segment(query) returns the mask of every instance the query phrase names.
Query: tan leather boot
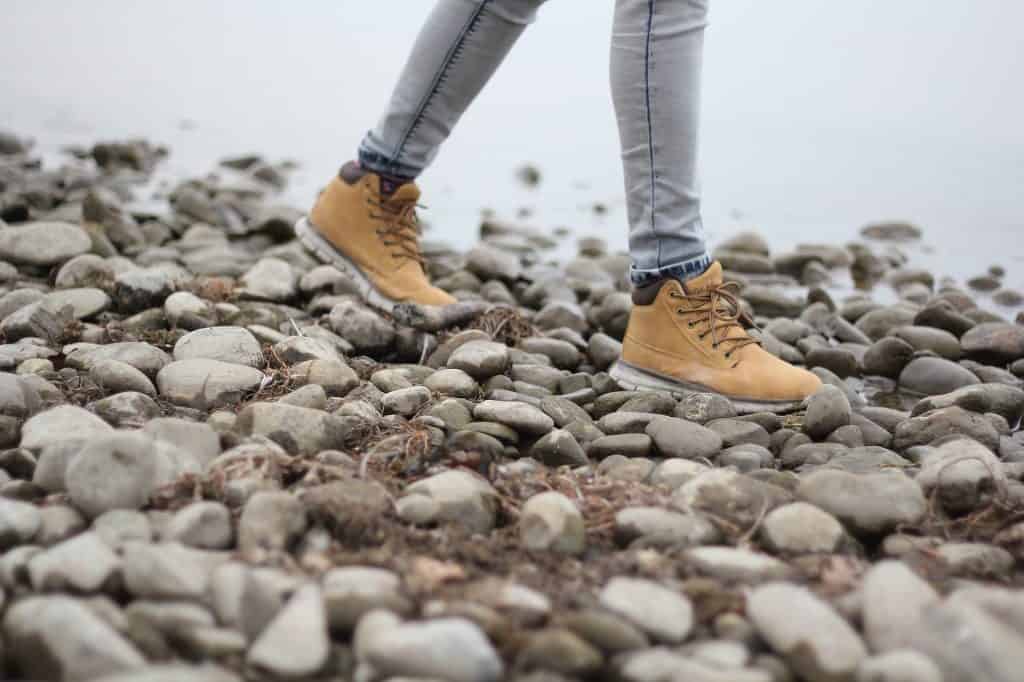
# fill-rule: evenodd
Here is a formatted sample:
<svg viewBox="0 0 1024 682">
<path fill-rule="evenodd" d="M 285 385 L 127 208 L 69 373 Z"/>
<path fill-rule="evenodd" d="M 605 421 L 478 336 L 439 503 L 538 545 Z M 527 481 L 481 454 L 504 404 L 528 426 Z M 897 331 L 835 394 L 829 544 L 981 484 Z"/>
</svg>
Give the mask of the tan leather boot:
<svg viewBox="0 0 1024 682">
<path fill-rule="evenodd" d="M 415 211 L 420 192 L 415 183 L 409 182 L 382 192 L 382 178 L 351 163 L 346 165 L 322 192 L 309 215 L 296 224 L 296 235 L 304 245 L 322 261 L 338 268 L 355 282 L 365 300 L 371 305 L 390 311 L 399 302 L 414 302 L 427 305 L 443 305 L 455 302 L 454 298 L 442 290 L 431 285 L 427 277 L 419 245 L 419 229 Z"/>
<path fill-rule="evenodd" d="M 767 352 L 746 331 L 733 283 L 723 284 L 721 265 L 715 261 L 706 273 L 683 284 L 674 279 L 668 279 L 634 292 L 634 303 L 623 346 L 622 357 L 610 373 L 623 388 L 667 391 L 672 393 L 713 392 L 730 398 L 740 413 L 763 411 L 785 412 L 794 410 L 822 384 L 814 374 L 790 365 Z"/>
</svg>

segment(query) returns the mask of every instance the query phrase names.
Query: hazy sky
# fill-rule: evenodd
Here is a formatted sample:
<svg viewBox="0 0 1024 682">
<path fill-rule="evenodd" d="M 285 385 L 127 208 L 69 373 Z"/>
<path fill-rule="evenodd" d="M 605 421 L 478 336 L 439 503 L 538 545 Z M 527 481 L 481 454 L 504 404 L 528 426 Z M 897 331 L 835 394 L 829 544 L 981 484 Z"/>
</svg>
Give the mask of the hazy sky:
<svg viewBox="0 0 1024 682">
<path fill-rule="evenodd" d="M 714 235 L 734 230 L 736 214 L 781 241 L 847 241 L 868 220 L 900 216 L 920 221 L 940 249 L 970 247 L 969 268 L 1024 257 L 1024 248 L 1004 242 L 1024 221 L 1020 191 L 1024 174 L 1024 97 L 1022 93 L 1024 4 L 1016 0 L 862 0 L 839 3 L 820 0 L 712 0 L 707 42 L 702 160 L 709 231 Z M 303 161 L 298 193 L 304 201 L 356 145 L 381 112 L 414 35 L 432 3 L 425 0 L 244 0 L 179 0 L 159 3 L 124 0 L 4 0 L 4 40 L 0 42 L 0 122 L 51 140 L 63 137 L 80 141 L 136 133 L 171 143 L 179 165 L 196 173 L 222 154 L 253 150 Z M 423 183 L 446 236 L 470 233 L 476 209 L 487 204 L 508 212 L 525 202 L 537 207 L 539 218 L 582 225 L 623 243 L 621 214 L 594 227 L 580 207 L 596 198 L 618 204 L 621 187 L 617 140 L 607 83 L 612 0 L 550 0 L 497 76 L 466 117 Z M 526 195 L 513 186 L 512 172 L 523 160 L 539 163 L 547 178 L 540 195 Z M 183 118 L 196 122 L 194 130 L 180 130 Z"/>
</svg>

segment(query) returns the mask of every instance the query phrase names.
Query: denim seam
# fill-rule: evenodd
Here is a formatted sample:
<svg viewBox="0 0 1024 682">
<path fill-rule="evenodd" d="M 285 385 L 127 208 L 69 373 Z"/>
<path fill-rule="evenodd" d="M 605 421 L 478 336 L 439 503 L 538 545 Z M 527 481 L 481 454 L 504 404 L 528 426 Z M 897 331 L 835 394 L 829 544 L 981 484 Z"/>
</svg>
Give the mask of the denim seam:
<svg viewBox="0 0 1024 682">
<path fill-rule="evenodd" d="M 462 29 L 458 38 L 446 56 L 436 76 L 430 89 L 421 102 L 411 124 L 395 151 L 394 158 L 397 164 L 406 146 L 421 123 L 427 109 L 446 81 L 450 70 L 462 55 L 466 40 L 474 33 L 479 24 L 484 12 L 491 0 L 483 0 Z"/>
<path fill-rule="evenodd" d="M 649 13 L 647 25 L 644 72 L 644 86 L 648 135 L 650 174 L 650 180 L 651 185 L 650 194 L 651 232 L 657 237 L 655 209 L 656 205 L 656 167 L 654 145 L 652 102 L 650 87 L 650 79 L 653 27 L 655 7 L 655 0 L 648 0 L 648 7 Z M 657 266 L 661 266 L 661 241 L 659 238 L 658 243 Z"/>
</svg>

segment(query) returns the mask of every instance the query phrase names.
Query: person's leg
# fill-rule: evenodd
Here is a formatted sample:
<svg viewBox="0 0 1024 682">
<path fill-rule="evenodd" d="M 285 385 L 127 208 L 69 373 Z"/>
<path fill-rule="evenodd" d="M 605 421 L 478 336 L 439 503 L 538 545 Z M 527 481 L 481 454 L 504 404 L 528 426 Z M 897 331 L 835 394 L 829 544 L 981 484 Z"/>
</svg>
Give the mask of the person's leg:
<svg viewBox="0 0 1024 682">
<path fill-rule="evenodd" d="M 359 149 L 359 162 L 363 168 L 375 173 L 407 179 L 415 178 L 429 165 L 461 116 L 492 76 L 528 24 L 532 22 L 543 0 L 440 0 L 422 29 L 392 96 L 388 109 L 376 127 L 366 135 Z"/>
<path fill-rule="evenodd" d="M 710 264 L 702 229 L 697 171 L 697 149 L 703 43 L 707 16 L 707 0 L 617 0 L 611 50 L 611 83 L 621 140 L 630 230 L 630 251 L 633 259 L 632 280 L 638 286 L 668 276 L 684 279 L 701 274 Z"/>
<path fill-rule="evenodd" d="M 390 311 L 400 301 L 440 306 L 454 302 L 454 297 L 429 283 L 419 247 L 419 231 L 415 211 L 420 192 L 413 180 L 429 165 L 456 123 L 496 70 L 545 0 L 439 0 L 417 39 L 385 113 L 377 127 L 365 136 L 358 153 L 358 162 L 347 163 L 321 193 L 308 216 L 296 224 L 296 235 L 314 255 L 347 275 L 368 303 Z"/>
<path fill-rule="evenodd" d="M 701 64 L 708 0 L 617 0 L 611 62 L 613 96 L 620 130 L 628 206 L 634 304 L 624 341 L 622 356 L 610 374 L 625 388 L 657 390 L 676 393 L 711 392 L 729 397 L 739 412 L 790 411 L 821 385 L 818 377 L 772 356 L 748 333 L 735 288 L 724 282 L 721 264 L 711 262 L 703 236 L 696 168 Z"/>
</svg>

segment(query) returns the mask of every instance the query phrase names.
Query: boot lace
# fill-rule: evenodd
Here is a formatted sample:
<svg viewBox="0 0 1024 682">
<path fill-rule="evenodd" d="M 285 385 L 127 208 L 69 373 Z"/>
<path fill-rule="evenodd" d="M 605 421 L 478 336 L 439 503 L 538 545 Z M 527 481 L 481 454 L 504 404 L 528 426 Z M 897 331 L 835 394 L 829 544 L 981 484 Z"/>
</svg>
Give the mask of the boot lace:
<svg viewBox="0 0 1024 682">
<path fill-rule="evenodd" d="M 743 312 L 738 299 L 739 285 L 735 282 L 727 282 L 706 290 L 690 294 L 682 294 L 672 291 L 670 297 L 690 302 L 692 307 L 680 307 L 675 310 L 677 314 L 684 317 L 693 316 L 687 323 L 691 330 L 703 324 L 707 327 L 697 335 L 702 339 L 711 334 L 713 348 L 717 350 L 721 346 L 728 344 L 728 350 L 724 353 L 727 359 L 740 349 L 749 345 L 762 345 L 762 342 L 746 333 L 746 326 L 756 326 L 751 318 Z M 734 327 L 740 328 L 744 333 L 737 336 L 728 336 L 728 332 Z"/>
<path fill-rule="evenodd" d="M 384 223 L 374 231 L 383 244 L 394 249 L 391 254 L 394 258 L 411 260 L 417 263 L 425 270 L 426 264 L 420 250 L 419 239 L 421 231 L 416 211 L 418 204 L 414 201 L 386 200 L 368 199 L 371 209 L 370 218 Z"/>
</svg>

